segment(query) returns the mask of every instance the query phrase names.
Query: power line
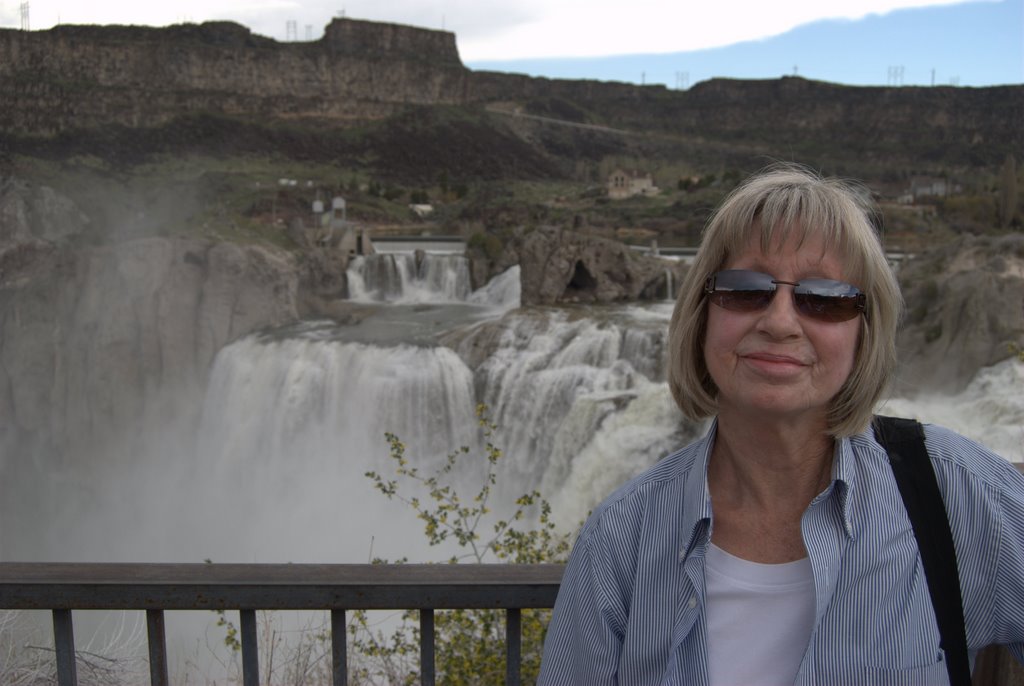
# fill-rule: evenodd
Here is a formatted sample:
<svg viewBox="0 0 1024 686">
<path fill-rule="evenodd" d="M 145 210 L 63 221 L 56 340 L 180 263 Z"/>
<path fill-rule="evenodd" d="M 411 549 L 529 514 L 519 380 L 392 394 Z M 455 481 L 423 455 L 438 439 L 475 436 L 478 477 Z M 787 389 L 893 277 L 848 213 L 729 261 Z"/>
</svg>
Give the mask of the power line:
<svg viewBox="0 0 1024 686">
<path fill-rule="evenodd" d="M 892 86 L 902 86 L 904 83 L 904 65 L 892 65 L 888 67 L 887 85 Z"/>
</svg>

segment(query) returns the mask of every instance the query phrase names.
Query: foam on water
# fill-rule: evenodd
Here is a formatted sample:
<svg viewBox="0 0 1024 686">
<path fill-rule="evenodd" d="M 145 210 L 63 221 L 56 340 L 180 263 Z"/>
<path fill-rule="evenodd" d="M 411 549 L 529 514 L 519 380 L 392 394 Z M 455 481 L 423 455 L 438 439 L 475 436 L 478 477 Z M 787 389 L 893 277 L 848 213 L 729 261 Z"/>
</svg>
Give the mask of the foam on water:
<svg viewBox="0 0 1024 686">
<path fill-rule="evenodd" d="M 964 391 L 954 394 L 938 394 L 924 395 L 914 398 L 891 398 L 879 408 L 880 413 L 914 418 L 924 422 L 942 425 L 978 442 L 1012 462 L 1024 462 L 1024 362 L 1011 358 L 979 371 Z"/>
</svg>

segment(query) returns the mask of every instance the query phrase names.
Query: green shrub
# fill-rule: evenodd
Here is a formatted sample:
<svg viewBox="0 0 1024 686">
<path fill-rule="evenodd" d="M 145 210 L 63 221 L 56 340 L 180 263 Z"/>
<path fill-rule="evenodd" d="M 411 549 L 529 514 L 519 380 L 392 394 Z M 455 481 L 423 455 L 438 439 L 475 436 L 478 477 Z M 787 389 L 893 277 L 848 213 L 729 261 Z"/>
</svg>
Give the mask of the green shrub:
<svg viewBox="0 0 1024 686">
<path fill-rule="evenodd" d="M 492 233 L 482 232 L 476 232 L 470 236 L 467 242 L 467 246 L 469 249 L 481 252 L 487 259 L 493 262 L 498 260 L 503 252 L 504 246 L 502 240 L 497 236 Z"/>
<path fill-rule="evenodd" d="M 397 478 L 389 479 L 376 472 L 366 472 L 377 490 L 390 499 L 397 499 L 413 509 L 424 524 L 424 533 L 432 547 L 452 540 L 463 553 L 451 556 L 450 564 L 465 559 L 478 563 L 493 561 L 523 564 L 565 561 L 569 547 L 568 536 L 557 533 L 550 516 L 550 505 L 535 491 L 520 496 L 510 517 L 486 526 L 491 509 L 489 503 L 496 481 L 496 467 L 503 454 L 491 441 L 497 427 L 489 421 L 485 405 L 477 407 L 477 416 L 486 443 L 484 457 L 487 467 L 480 489 L 466 502 L 452 485 L 452 475 L 458 473 L 459 461 L 471 452 L 467 446 L 449 455 L 444 465 L 429 476 L 421 474 L 406 456 L 406 446 L 393 434 L 386 435 Z M 461 685 L 503 683 L 506 675 L 504 610 L 449 610 L 435 613 L 435 659 L 438 683 Z M 356 682 L 384 680 L 389 683 L 414 684 L 419 682 L 415 664 L 419 649 L 418 612 L 405 611 L 402 625 L 390 634 L 374 633 L 365 613 L 356 613 L 350 632 L 355 651 L 367 658 L 357 669 Z M 524 683 L 534 683 L 539 673 L 541 653 L 551 610 L 524 610 L 522 614 L 521 676 Z M 535 528 L 517 528 L 535 509 L 539 514 Z M 409 489 L 422 489 L 430 494 L 426 500 L 404 495 Z"/>
</svg>

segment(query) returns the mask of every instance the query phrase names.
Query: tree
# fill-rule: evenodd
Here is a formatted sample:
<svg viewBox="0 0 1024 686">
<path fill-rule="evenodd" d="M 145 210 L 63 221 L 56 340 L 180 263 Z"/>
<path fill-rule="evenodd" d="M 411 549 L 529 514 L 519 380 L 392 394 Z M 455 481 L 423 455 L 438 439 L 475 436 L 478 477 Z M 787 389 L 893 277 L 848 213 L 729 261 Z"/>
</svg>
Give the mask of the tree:
<svg viewBox="0 0 1024 686">
<path fill-rule="evenodd" d="M 422 475 L 406 456 L 406 446 L 395 434 L 386 434 L 390 456 L 396 466 L 394 480 L 373 471 L 366 473 L 378 491 L 390 499 L 397 499 L 413 509 L 424 524 L 424 533 L 432 547 L 452 540 L 463 553 L 450 556 L 450 564 L 467 559 L 474 562 L 501 561 L 513 563 L 563 562 L 569 550 L 568 535 L 557 533 L 549 505 L 536 490 L 518 497 L 509 519 L 500 519 L 487 526 L 491 512 L 489 503 L 496 483 L 496 468 L 503 452 L 491 441 L 498 427 L 489 420 L 486 406 L 477 407 L 477 417 L 485 441 L 484 456 L 487 466 L 482 483 L 469 501 L 464 501 L 451 482 L 459 463 L 471 450 L 466 446 L 448 455 L 444 464 L 430 475 Z M 503 683 L 505 672 L 504 612 L 491 610 L 452 610 L 438 612 L 434 622 L 437 638 L 435 660 L 440 683 L 457 685 Z M 390 683 L 414 684 L 419 679 L 413 661 L 419 650 L 419 628 L 416 611 L 406 611 L 402 626 L 390 634 L 373 633 L 365 613 L 357 613 L 350 630 L 355 650 L 371 660 L 357 668 L 357 683 L 381 678 Z M 550 610 L 525 610 L 522 615 L 522 653 L 521 674 L 524 683 L 533 683 L 538 676 L 543 640 L 550 615 Z M 517 529 L 534 512 L 538 518 L 535 528 Z M 404 494 L 413 488 L 427 491 L 426 500 Z"/>
<path fill-rule="evenodd" d="M 999 212 L 1000 228 L 1007 229 L 1010 225 L 1016 212 L 1018 197 L 1018 189 L 1015 156 L 1009 153 L 1006 157 L 1000 173 Z"/>
</svg>

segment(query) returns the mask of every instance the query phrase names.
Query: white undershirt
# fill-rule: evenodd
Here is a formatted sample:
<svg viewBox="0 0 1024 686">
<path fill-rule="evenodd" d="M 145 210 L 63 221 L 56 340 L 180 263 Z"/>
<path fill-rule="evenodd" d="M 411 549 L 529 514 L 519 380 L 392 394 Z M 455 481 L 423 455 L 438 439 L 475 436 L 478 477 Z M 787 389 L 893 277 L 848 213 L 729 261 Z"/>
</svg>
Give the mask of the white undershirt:
<svg viewBox="0 0 1024 686">
<path fill-rule="evenodd" d="M 808 558 L 781 564 L 762 564 L 739 559 L 711 543 L 706 560 L 707 625 L 710 686 L 792 686 L 810 638 L 815 616 L 815 596 L 811 564 Z"/>
</svg>

